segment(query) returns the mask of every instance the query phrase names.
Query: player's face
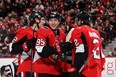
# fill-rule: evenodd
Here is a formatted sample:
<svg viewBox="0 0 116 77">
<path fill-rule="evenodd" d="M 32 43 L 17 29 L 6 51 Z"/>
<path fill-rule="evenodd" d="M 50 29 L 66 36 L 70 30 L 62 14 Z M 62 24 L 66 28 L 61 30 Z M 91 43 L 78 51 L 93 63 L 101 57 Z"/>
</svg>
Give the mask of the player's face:
<svg viewBox="0 0 116 77">
<path fill-rule="evenodd" d="M 39 27 L 42 27 L 43 26 L 45 22 L 45 18 L 43 17 L 42 17 L 39 24 Z"/>
<path fill-rule="evenodd" d="M 59 24 L 59 20 L 56 18 L 51 18 L 50 20 L 49 18 L 48 24 L 49 22 L 49 26 L 52 27 L 50 28 L 54 30 L 58 29 Z"/>
</svg>

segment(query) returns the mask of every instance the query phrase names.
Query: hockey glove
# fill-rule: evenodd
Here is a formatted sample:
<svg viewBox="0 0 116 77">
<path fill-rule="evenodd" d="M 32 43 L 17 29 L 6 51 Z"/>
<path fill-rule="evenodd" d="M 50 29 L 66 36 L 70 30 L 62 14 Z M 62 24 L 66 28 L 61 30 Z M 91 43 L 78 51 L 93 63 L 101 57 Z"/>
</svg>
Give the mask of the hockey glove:
<svg viewBox="0 0 116 77">
<path fill-rule="evenodd" d="M 43 58 L 47 58 L 51 55 L 55 54 L 56 52 L 55 48 L 51 46 L 44 46 L 42 52 L 40 53 L 38 52 L 39 55 Z"/>
<path fill-rule="evenodd" d="M 32 48 L 35 48 L 36 38 L 33 38 L 29 40 L 22 45 L 24 51 L 28 51 Z"/>
<path fill-rule="evenodd" d="M 18 54 L 22 52 L 23 52 L 23 50 L 22 45 L 15 43 L 13 43 L 12 47 L 11 54 Z"/>
<path fill-rule="evenodd" d="M 64 52 L 68 52 L 72 50 L 73 48 L 73 47 L 72 43 L 68 42 L 61 42 L 60 45 L 61 50 L 64 54 Z"/>
</svg>

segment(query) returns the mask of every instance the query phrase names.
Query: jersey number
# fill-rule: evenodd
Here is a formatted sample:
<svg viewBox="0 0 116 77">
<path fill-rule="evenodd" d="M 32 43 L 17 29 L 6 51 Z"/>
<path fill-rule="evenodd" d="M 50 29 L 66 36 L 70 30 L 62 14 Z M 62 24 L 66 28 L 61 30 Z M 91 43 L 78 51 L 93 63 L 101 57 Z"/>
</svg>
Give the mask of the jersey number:
<svg viewBox="0 0 116 77">
<path fill-rule="evenodd" d="M 41 46 L 45 45 L 45 41 L 44 43 L 43 39 L 37 39 L 36 45 L 41 45 Z"/>
<path fill-rule="evenodd" d="M 95 49 L 93 49 L 93 54 L 95 59 L 100 59 L 100 54 L 102 54 L 102 51 L 100 47 L 98 46 L 100 45 L 96 46 L 95 45 Z M 93 39 L 93 44 L 96 45 L 94 44 L 100 44 L 99 40 L 97 39 Z"/>
<path fill-rule="evenodd" d="M 79 44 L 79 43 L 77 39 L 74 39 L 75 46 L 77 47 Z"/>
</svg>

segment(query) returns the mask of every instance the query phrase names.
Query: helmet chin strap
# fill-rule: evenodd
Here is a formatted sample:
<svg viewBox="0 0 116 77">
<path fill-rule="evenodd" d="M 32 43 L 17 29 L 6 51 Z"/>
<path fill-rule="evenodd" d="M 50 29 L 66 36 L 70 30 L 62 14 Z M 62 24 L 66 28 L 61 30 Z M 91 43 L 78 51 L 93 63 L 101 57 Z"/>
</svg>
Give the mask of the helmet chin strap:
<svg viewBox="0 0 116 77">
<path fill-rule="evenodd" d="M 39 25 L 38 27 L 39 23 L 35 22 L 37 23 L 32 24 L 34 25 L 32 26 L 34 31 L 36 31 L 36 26 L 39 30 Z"/>
<path fill-rule="evenodd" d="M 36 22 L 36 18 L 34 21 L 34 24 L 36 24 L 39 30 L 39 27 L 40 19 L 38 18 L 37 18 L 39 21 L 39 22 Z"/>
<path fill-rule="evenodd" d="M 35 31 L 36 28 L 36 24 L 33 24 L 32 28 L 35 32 L 36 30 Z"/>
<path fill-rule="evenodd" d="M 37 24 L 38 30 L 40 28 L 39 25 L 40 22 L 35 22 L 36 26 Z"/>
<path fill-rule="evenodd" d="M 39 23 L 36 22 L 36 24 L 39 30 Z"/>
</svg>

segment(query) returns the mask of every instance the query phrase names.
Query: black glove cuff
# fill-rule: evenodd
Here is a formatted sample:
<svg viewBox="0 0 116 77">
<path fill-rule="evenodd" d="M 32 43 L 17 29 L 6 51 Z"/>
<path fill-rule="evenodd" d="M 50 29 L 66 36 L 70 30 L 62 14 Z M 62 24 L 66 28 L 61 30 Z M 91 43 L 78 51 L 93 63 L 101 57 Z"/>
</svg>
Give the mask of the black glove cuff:
<svg viewBox="0 0 116 77">
<path fill-rule="evenodd" d="M 43 58 L 46 58 L 53 54 L 57 53 L 56 52 L 55 48 L 50 46 L 44 46 L 42 52 L 41 53 L 37 53 Z"/>
<path fill-rule="evenodd" d="M 68 52 L 72 50 L 73 48 L 73 47 L 72 43 L 68 42 L 62 42 L 60 43 L 61 51 L 64 52 Z"/>
</svg>

